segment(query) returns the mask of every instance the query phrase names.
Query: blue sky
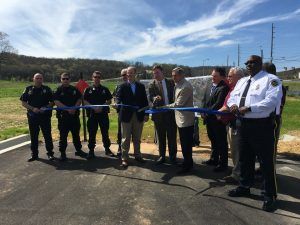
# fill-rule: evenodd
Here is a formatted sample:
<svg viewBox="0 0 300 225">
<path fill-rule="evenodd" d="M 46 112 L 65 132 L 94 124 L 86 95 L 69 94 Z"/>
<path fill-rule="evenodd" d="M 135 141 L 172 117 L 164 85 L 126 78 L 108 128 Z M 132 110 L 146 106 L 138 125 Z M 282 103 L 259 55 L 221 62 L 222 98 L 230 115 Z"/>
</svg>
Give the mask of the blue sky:
<svg viewBox="0 0 300 225">
<path fill-rule="evenodd" d="M 21 54 L 33 56 L 54 57 L 70 57 L 108 59 L 124 61 L 140 61 L 151 66 L 153 62 L 164 63 L 171 63 L 192 66 L 213 65 L 226 65 L 228 57 L 229 65 L 238 64 L 238 43 L 240 47 L 240 66 L 252 54 L 260 55 L 262 48 L 266 62 L 270 58 L 271 24 L 274 23 L 275 33 L 273 59 L 279 71 L 286 67 L 300 67 L 300 0 L 294 0 L 163 0 L 46 0 L 1 0 L 0 17 L 0 31 L 7 33 L 11 43 Z"/>
</svg>

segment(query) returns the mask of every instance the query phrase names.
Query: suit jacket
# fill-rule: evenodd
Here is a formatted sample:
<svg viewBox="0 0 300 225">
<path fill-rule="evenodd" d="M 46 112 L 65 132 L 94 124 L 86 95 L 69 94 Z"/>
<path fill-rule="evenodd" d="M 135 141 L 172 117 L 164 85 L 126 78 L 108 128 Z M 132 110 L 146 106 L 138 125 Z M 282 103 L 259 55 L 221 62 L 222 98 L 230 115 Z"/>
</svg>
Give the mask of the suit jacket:
<svg viewBox="0 0 300 225">
<path fill-rule="evenodd" d="M 168 105 L 168 107 L 176 107 L 180 108 L 187 107 L 193 107 L 193 88 L 191 84 L 185 79 L 180 80 L 175 86 L 174 94 L 175 93 L 174 99 L 174 103 Z M 195 114 L 194 112 L 186 111 L 175 111 L 175 118 L 177 126 L 180 128 L 192 126 L 194 125 L 194 120 Z"/>
<path fill-rule="evenodd" d="M 141 108 L 148 106 L 148 101 L 145 89 L 145 87 L 142 83 L 135 81 L 136 89 L 135 88 L 135 93 L 134 95 L 131 89 L 130 83 L 127 82 L 120 85 L 117 91 L 116 96 L 116 103 L 119 104 L 124 104 L 128 105 L 137 106 Z M 136 112 L 138 120 L 141 122 L 144 120 L 145 113 L 144 111 L 138 112 L 136 111 L 139 109 L 133 109 L 135 108 L 121 106 L 120 108 L 120 112 L 119 113 L 121 122 L 130 122 L 131 119 L 134 112 Z"/>
<path fill-rule="evenodd" d="M 212 93 L 211 94 L 211 89 L 213 84 L 208 85 L 204 95 L 204 103 L 203 107 L 212 110 L 217 110 L 221 108 L 229 91 L 229 88 L 227 84 L 222 80 L 216 87 Z M 214 115 L 210 115 L 213 116 L 214 118 Z"/>
<path fill-rule="evenodd" d="M 161 92 L 159 85 L 159 81 L 158 81 L 154 79 L 149 85 L 149 100 L 153 105 L 155 107 L 163 106 L 164 105 L 163 101 L 153 102 L 153 98 L 158 95 L 160 96 L 164 95 Z M 169 102 L 169 104 L 174 102 L 174 81 L 172 80 L 165 79 L 166 87 L 167 87 L 167 91 Z M 156 113 L 152 115 L 152 120 L 156 120 L 161 119 L 163 114 L 161 113 Z"/>
</svg>

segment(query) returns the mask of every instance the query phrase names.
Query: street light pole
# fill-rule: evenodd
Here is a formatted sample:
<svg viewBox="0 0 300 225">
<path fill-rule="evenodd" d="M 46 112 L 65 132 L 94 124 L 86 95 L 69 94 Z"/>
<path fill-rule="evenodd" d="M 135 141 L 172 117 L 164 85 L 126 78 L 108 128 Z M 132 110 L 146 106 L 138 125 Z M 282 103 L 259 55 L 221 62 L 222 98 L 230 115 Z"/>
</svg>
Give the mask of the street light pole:
<svg viewBox="0 0 300 225">
<path fill-rule="evenodd" d="M 203 59 L 203 63 L 202 72 L 202 76 L 204 76 L 204 62 L 209 60 L 209 58 L 205 58 L 207 59 Z"/>
</svg>

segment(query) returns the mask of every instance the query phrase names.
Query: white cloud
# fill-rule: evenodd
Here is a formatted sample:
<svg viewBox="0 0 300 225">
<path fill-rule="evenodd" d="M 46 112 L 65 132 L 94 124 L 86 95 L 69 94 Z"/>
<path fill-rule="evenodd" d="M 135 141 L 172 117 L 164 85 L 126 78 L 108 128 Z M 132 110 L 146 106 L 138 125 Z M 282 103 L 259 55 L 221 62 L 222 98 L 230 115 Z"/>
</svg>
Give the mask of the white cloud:
<svg viewBox="0 0 300 225">
<path fill-rule="evenodd" d="M 256 25 L 276 21 L 288 20 L 299 16 L 300 9 L 286 14 L 244 21 L 244 17 L 250 13 L 260 4 L 268 0 L 223 0 L 210 12 L 195 17 L 196 19 L 189 21 L 183 21 L 176 26 L 166 25 L 155 8 L 143 0 L 104 1 L 72 0 L 54 0 L 50 1 L 30 0 L 26 1 L 18 0 L 6 0 L 1 2 L 0 15 L 0 30 L 9 34 L 13 45 L 22 54 L 37 56 L 58 57 L 78 57 L 101 58 L 123 60 L 132 60 L 147 56 L 160 56 L 182 54 L 188 54 L 198 49 L 213 47 L 221 47 L 235 44 L 244 39 L 235 37 L 241 30 Z"/>
</svg>

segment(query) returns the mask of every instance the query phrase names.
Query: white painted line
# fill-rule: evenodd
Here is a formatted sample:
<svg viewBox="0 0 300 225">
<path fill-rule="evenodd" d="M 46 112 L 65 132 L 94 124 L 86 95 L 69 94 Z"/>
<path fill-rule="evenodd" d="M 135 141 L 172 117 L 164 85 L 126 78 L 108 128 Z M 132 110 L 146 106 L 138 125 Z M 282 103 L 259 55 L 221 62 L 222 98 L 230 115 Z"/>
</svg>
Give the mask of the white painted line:
<svg viewBox="0 0 300 225">
<path fill-rule="evenodd" d="M 31 143 L 31 141 L 27 141 L 25 142 L 24 142 L 20 144 L 9 147 L 2 150 L 0 150 L 0 154 L 2 154 L 15 149 L 18 148 L 22 147 L 23 146 L 27 145 Z"/>
<path fill-rule="evenodd" d="M 28 136 L 28 134 L 25 134 L 21 135 L 14 137 L 1 141 L 0 140 L 0 144 L 5 143 L 9 141 L 10 141 L 26 136 Z"/>
</svg>

